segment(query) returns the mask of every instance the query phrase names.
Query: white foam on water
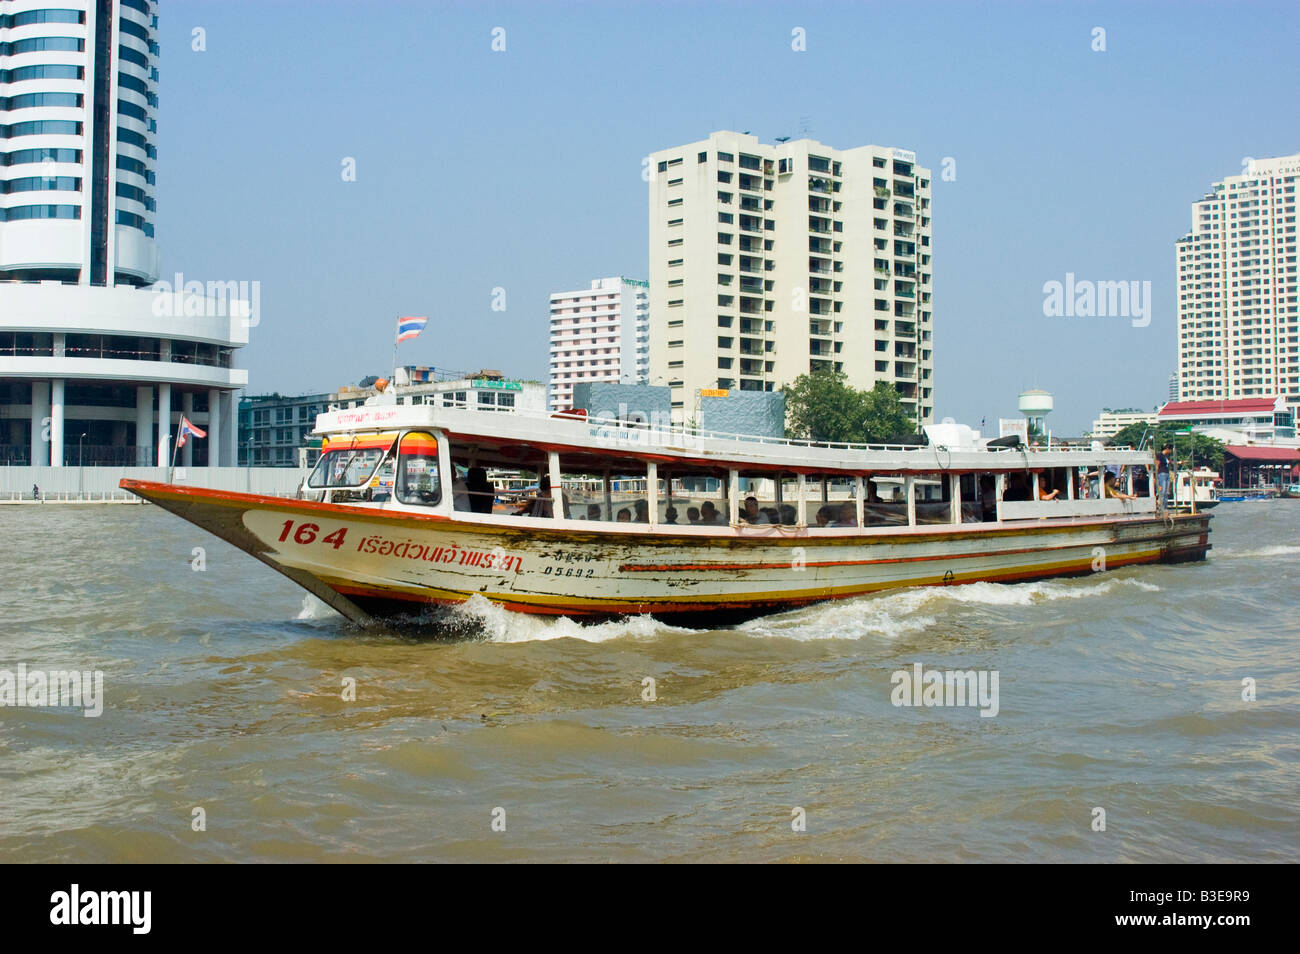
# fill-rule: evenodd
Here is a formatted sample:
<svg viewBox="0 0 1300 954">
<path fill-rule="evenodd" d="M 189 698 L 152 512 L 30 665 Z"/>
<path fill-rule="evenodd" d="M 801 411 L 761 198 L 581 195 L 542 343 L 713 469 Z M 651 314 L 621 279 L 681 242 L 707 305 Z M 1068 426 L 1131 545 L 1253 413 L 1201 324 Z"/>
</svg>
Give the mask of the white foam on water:
<svg viewBox="0 0 1300 954">
<path fill-rule="evenodd" d="M 852 639 L 877 636 L 892 640 L 932 628 L 936 622 L 934 612 L 952 604 L 996 606 L 1026 606 L 1062 599 L 1080 599 L 1103 595 L 1119 587 L 1133 587 L 1146 592 L 1157 592 L 1161 588 L 1141 580 L 1110 578 L 1083 582 L 1049 581 L 1016 584 L 976 583 L 943 587 L 915 588 L 838 601 L 829 601 L 783 614 L 759 618 L 735 627 L 740 633 L 761 638 L 782 638 L 799 640 Z M 659 621 L 645 614 L 601 623 L 584 623 L 565 617 L 551 617 L 512 612 L 478 595 L 451 611 L 491 642 L 516 642 L 571 638 L 597 643 L 623 638 L 648 639 L 667 633 L 688 633 L 697 631 Z"/>
<path fill-rule="evenodd" d="M 313 621 L 331 619 L 339 616 L 338 612 L 317 597 L 310 593 L 304 595 L 302 606 L 296 617 L 297 620 Z"/>
<path fill-rule="evenodd" d="M 1215 559 L 1230 558 L 1252 558 L 1295 555 L 1300 553 L 1300 546 L 1284 545 L 1276 545 L 1265 547 L 1245 550 L 1223 549 L 1216 548 L 1212 553 Z"/>
<path fill-rule="evenodd" d="M 869 636 L 880 636 L 891 640 L 933 627 L 935 617 L 916 612 L 929 598 L 929 594 L 922 590 L 906 590 L 885 595 L 823 603 L 779 616 L 756 619 L 740 625 L 738 630 L 750 636 L 801 640 L 842 639 L 856 640 Z"/>
<path fill-rule="evenodd" d="M 1104 595 L 1119 587 L 1134 587 L 1145 592 L 1158 592 L 1160 587 L 1141 580 L 1113 578 L 1086 582 L 1043 581 L 1015 584 L 980 582 L 952 586 L 919 588 L 821 604 L 781 616 L 758 619 L 741 625 L 738 629 L 748 635 L 803 640 L 830 639 L 860 639 L 871 635 L 892 639 L 932 628 L 937 618 L 930 614 L 948 604 L 995 606 L 1027 606 L 1063 599 L 1080 599 Z"/>
<path fill-rule="evenodd" d="M 465 617 L 467 622 L 481 627 L 482 636 L 492 642 L 522 642 L 563 638 L 574 638 L 596 643 L 622 638 L 648 638 L 667 632 L 693 632 L 689 629 L 669 625 L 658 621 L 647 615 L 633 616 L 601 623 L 585 624 L 566 617 L 549 617 L 510 611 L 476 594 L 453 611 L 454 615 Z"/>
</svg>

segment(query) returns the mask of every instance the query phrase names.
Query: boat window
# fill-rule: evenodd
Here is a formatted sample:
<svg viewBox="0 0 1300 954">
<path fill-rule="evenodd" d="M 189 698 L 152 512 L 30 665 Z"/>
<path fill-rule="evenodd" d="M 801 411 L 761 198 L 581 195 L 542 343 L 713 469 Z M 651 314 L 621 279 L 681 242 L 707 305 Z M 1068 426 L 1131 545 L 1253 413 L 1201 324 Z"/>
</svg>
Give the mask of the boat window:
<svg viewBox="0 0 1300 954">
<path fill-rule="evenodd" d="M 908 524 L 905 479 L 902 475 L 874 474 L 864 480 L 864 526 L 895 526 Z M 921 499 L 920 487 L 918 486 L 917 501 Z"/>
<path fill-rule="evenodd" d="M 1033 500 L 1032 477 L 1028 471 L 1019 470 L 1010 472 L 1006 476 L 1005 489 L 1003 495 L 1003 500 L 1008 502 L 1029 501 Z"/>
<path fill-rule="evenodd" d="M 378 466 L 391 450 L 395 437 L 391 435 L 371 435 L 352 438 L 343 437 L 333 439 L 324 444 L 321 455 L 308 480 L 308 487 L 318 489 L 340 488 L 359 489 L 368 486 Z"/>
<path fill-rule="evenodd" d="M 398 462 L 396 496 L 401 503 L 420 506 L 434 506 L 441 501 L 441 492 L 437 440 L 428 432 L 409 432 L 401 438 Z"/>
<path fill-rule="evenodd" d="M 739 483 L 739 520 L 741 525 L 793 525 L 797 520 L 797 485 L 792 476 L 771 472 L 745 470 L 740 472 Z M 789 476 L 789 495 L 787 500 L 786 480 Z"/>
<path fill-rule="evenodd" d="M 526 466 L 517 471 L 517 477 L 505 488 L 503 495 L 507 505 L 507 512 L 514 516 L 549 518 L 554 517 L 554 503 L 550 488 L 551 484 L 547 465 L 545 463 L 532 468 Z"/>
<path fill-rule="evenodd" d="M 701 526 L 728 526 L 728 505 L 725 494 L 726 470 L 674 462 L 671 466 L 661 464 L 659 470 L 660 525 Z M 668 513 L 670 506 L 674 512 Z"/>
<path fill-rule="evenodd" d="M 916 512 L 916 520 L 918 524 L 938 524 L 951 522 L 951 488 L 948 474 L 940 473 L 918 474 L 914 480 L 914 493 Z M 904 521 L 907 513 L 904 508 Z"/>
<path fill-rule="evenodd" d="M 961 489 L 963 503 L 962 522 L 997 522 L 997 506 L 999 501 L 998 486 L 998 475 L 991 473 L 964 474 Z"/>
</svg>

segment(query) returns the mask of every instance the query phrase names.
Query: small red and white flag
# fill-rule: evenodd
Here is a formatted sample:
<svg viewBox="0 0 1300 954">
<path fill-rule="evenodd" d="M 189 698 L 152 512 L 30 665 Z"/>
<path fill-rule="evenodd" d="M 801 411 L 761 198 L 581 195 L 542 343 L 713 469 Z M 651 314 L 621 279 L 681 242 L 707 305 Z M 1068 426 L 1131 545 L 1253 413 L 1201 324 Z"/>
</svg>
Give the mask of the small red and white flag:
<svg viewBox="0 0 1300 954">
<path fill-rule="evenodd" d="M 191 434 L 197 438 L 206 438 L 206 431 L 201 429 L 194 425 L 183 415 L 182 415 L 178 432 L 178 436 L 176 445 L 178 448 L 184 446 L 188 438 Z"/>
<path fill-rule="evenodd" d="M 396 343 L 415 338 L 423 331 L 428 321 L 427 317 L 408 317 L 398 318 Z"/>
</svg>

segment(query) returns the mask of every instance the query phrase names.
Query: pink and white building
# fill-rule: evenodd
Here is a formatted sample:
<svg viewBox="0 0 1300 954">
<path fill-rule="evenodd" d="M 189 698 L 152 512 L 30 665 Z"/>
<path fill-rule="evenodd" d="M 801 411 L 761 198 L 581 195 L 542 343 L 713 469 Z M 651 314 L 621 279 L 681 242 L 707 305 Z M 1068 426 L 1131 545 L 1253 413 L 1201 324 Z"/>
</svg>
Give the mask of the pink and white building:
<svg viewBox="0 0 1300 954">
<path fill-rule="evenodd" d="M 649 321 L 648 282 L 619 277 L 592 280 L 590 289 L 552 293 L 550 297 L 550 372 L 547 400 L 551 411 L 572 407 L 573 385 L 579 382 L 649 383 Z"/>
</svg>

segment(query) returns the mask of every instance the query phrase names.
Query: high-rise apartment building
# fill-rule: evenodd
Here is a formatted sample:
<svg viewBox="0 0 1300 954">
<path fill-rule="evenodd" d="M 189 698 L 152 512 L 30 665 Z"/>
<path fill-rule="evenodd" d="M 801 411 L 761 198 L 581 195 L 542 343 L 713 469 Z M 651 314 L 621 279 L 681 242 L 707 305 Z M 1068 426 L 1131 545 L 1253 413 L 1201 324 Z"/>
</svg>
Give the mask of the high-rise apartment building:
<svg viewBox="0 0 1300 954">
<path fill-rule="evenodd" d="M 550 371 L 547 403 L 552 411 L 572 407 L 573 384 L 584 381 L 648 384 L 649 370 L 648 282 L 618 277 L 592 280 L 590 289 L 552 293 L 550 297 Z"/>
<path fill-rule="evenodd" d="M 1300 406 L 1300 288 L 1297 255 L 1296 185 L 1300 177 L 1299 154 L 1277 158 L 1248 160 L 1241 174 L 1226 177 L 1194 204 L 1192 230 L 1176 242 L 1178 274 L 1179 396 L 1180 401 L 1229 400 L 1283 396 L 1293 415 Z"/>
<path fill-rule="evenodd" d="M 235 417 L 231 394 L 247 381 L 247 373 L 233 368 L 232 354 L 248 340 L 248 304 L 202 290 L 148 288 L 160 277 L 154 231 L 159 49 L 156 0 L 0 0 L 0 461 L 58 468 L 66 464 L 165 465 L 180 413 L 209 430 L 209 438 L 184 445 L 183 463 L 234 463 Z"/>
<path fill-rule="evenodd" d="M 674 418 L 687 422 L 697 417 L 700 395 L 715 389 L 775 390 L 802 374 L 823 369 L 842 370 L 855 387 L 870 389 L 878 380 L 892 383 L 918 424 L 933 421 L 933 373 L 930 175 L 907 150 L 869 145 L 842 151 L 808 139 L 764 145 L 751 135 L 721 130 L 702 141 L 656 152 L 650 158 L 650 375 L 652 383 L 670 385 Z"/>
</svg>

